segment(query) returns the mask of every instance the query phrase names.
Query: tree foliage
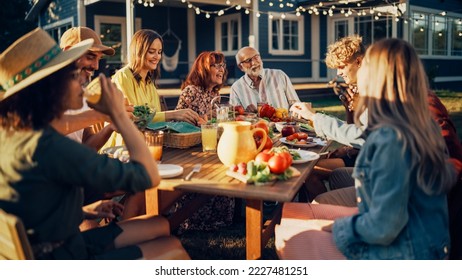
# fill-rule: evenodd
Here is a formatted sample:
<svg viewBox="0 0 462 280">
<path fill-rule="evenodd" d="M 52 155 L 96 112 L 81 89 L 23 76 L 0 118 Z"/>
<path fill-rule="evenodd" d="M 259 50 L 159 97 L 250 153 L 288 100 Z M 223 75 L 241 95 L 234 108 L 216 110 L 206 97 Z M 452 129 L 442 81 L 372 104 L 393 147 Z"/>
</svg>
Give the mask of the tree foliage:
<svg viewBox="0 0 462 280">
<path fill-rule="evenodd" d="M 0 52 L 2 52 L 10 45 L 16 40 L 23 35 L 37 27 L 37 22 L 32 22 L 24 20 L 27 12 L 31 9 L 32 5 L 29 0 L 16 0 L 14 1 L 2 1 L 0 12 Z"/>
</svg>

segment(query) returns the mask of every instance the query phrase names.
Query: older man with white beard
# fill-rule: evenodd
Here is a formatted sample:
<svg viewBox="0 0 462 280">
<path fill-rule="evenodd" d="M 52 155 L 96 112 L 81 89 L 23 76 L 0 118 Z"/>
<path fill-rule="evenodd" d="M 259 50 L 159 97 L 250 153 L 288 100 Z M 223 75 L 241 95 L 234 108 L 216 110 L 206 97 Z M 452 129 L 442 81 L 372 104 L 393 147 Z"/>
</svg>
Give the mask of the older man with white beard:
<svg viewBox="0 0 462 280">
<path fill-rule="evenodd" d="M 230 103 L 234 105 L 241 105 L 249 112 L 257 112 L 257 103 L 266 103 L 277 108 L 284 108 L 288 109 L 295 102 L 300 101 L 298 96 L 288 76 L 282 70 L 276 69 L 265 69 L 259 53 L 257 50 L 251 47 L 242 47 L 236 55 L 236 62 L 240 70 L 246 73 L 240 79 L 233 83 L 230 94 Z"/>
</svg>

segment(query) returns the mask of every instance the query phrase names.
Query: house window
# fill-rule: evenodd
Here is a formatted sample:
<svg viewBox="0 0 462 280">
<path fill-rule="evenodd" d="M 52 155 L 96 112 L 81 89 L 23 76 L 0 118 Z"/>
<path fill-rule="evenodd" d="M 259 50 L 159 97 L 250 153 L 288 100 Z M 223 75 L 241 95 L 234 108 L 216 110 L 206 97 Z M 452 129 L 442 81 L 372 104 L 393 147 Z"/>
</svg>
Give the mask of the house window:
<svg viewBox="0 0 462 280">
<path fill-rule="evenodd" d="M 428 21 L 429 15 L 425 14 L 414 13 L 412 19 L 413 28 L 412 29 L 413 45 L 418 53 L 421 54 L 428 54 L 428 29 L 429 23 L 428 25 L 429 19 Z"/>
<path fill-rule="evenodd" d="M 453 19 L 452 24 L 452 34 L 451 55 L 458 56 L 462 56 L 462 20 L 460 19 Z"/>
<path fill-rule="evenodd" d="M 126 24 L 125 17 L 103 16 L 95 16 L 95 32 L 100 35 L 100 39 L 104 45 L 111 46 L 116 51 L 114 56 L 105 56 L 106 64 L 113 64 L 117 66 L 122 63 L 126 62 L 126 57 L 128 53 L 126 45 L 127 39 L 126 28 Z M 135 31 L 141 29 L 141 19 L 136 17 L 135 22 Z"/>
<path fill-rule="evenodd" d="M 273 14 L 269 18 L 269 53 L 273 54 L 286 55 L 298 55 L 303 54 L 304 50 L 303 48 L 304 34 L 303 25 L 304 27 L 304 18 L 295 15 L 279 14 Z"/>
<path fill-rule="evenodd" d="M 43 29 L 49 33 L 55 40 L 59 44 L 61 36 L 66 30 L 70 29 L 73 25 L 72 23 L 73 21 L 72 17 L 66 19 L 55 22 L 52 24 L 44 26 L 41 28 Z"/>
<path fill-rule="evenodd" d="M 355 34 L 360 34 L 363 39 L 363 43 L 367 45 L 371 44 L 379 40 L 384 38 L 388 38 L 392 37 L 392 27 L 393 21 L 391 16 L 383 17 L 376 19 L 372 16 L 366 16 L 355 19 Z"/>
<path fill-rule="evenodd" d="M 447 56 L 462 56 L 462 21 L 458 18 L 423 13 L 421 12 L 412 12 L 412 22 L 411 24 L 412 36 L 411 40 L 418 53 L 424 55 Z"/>
<path fill-rule="evenodd" d="M 215 20 L 216 40 L 216 49 L 221 51 L 224 55 L 234 55 L 241 47 L 241 14 L 232 14 L 230 15 L 217 17 Z"/>
<path fill-rule="evenodd" d="M 441 16 L 434 16 L 433 19 L 432 26 L 433 24 L 432 33 L 432 54 L 435 55 L 447 55 L 447 50 L 448 46 L 447 41 L 448 40 L 447 33 L 448 32 L 446 18 Z"/>
</svg>

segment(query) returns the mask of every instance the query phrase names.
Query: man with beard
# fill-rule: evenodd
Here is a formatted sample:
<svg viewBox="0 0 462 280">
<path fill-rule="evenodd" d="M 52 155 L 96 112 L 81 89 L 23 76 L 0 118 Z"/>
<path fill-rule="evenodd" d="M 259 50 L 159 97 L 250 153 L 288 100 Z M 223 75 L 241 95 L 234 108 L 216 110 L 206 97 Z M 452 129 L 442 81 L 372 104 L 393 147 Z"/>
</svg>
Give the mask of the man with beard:
<svg viewBox="0 0 462 280">
<path fill-rule="evenodd" d="M 257 112 L 257 103 L 266 103 L 276 108 L 284 108 L 289 109 L 290 105 L 300 100 L 288 76 L 282 71 L 278 69 L 267 69 L 263 68 L 263 64 L 259 52 L 253 48 L 248 46 L 240 49 L 236 55 L 236 62 L 240 70 L 246 74 L 232 84 L 230 95 L 230 103 L 234 105 L 241 105 L 249 112 Z"/>
<path fill-rule="evenodd" d="M 93 127 L 96 126 L 103 127 L 103 123 L 110 120 L 109 117 L 89 108 L 85 101 L 84 106 L 80 109 L 67 111 L 63 117 L 58 120 L 53 122 L 53 126 L 61 133 L 78 142 L 84 143 L 86 145 L 97 150 L 101 148 L 116 128 L 111 124 L 106 126 L 100 130 Z M 88 84 L 94 74 L 99 68 L 99 62 L 104 55 L 114 55 L 115 51 L 113 48 L 103 45 L 98 35 L 92 29 L 85 27 L 72 27 L 63 34 L 60 40 L 60 48 L 65 51 L 71 48 L 76 44 L 86 39 L 93 39 L 94 42 L 91 48 L 81 57 L 77 61 L 78 66 L 82 68 L 81 76 L 84 81 L 84 85 Z M 126 108 L 130 113 L 133 109 Z"/>
</svg>

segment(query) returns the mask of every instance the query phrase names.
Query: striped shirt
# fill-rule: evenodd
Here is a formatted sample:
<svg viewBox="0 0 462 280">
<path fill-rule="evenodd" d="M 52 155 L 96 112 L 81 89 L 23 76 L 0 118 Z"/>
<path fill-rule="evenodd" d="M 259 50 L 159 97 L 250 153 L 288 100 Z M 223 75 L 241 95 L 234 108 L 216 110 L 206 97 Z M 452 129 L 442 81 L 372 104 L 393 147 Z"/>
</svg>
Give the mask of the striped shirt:
<svg viewBox="0 0 462 280">
<path fill-rule="evenodd" d="M 267 103 L 276 108 L 284 108 L 289 109 L 289 105 L 300 100 L 288 76 L 282 71 L 278 69 L 263 69 L 259 89 L 255 88 L 251 79 L 246 75 L 243 76 L 231 85 L 230 99 L 230 103 L 234 105 L 241 105 L 246 109 L 250 104 L 254 104 L 256 108 L 258 102 Z"/>
</svg>

